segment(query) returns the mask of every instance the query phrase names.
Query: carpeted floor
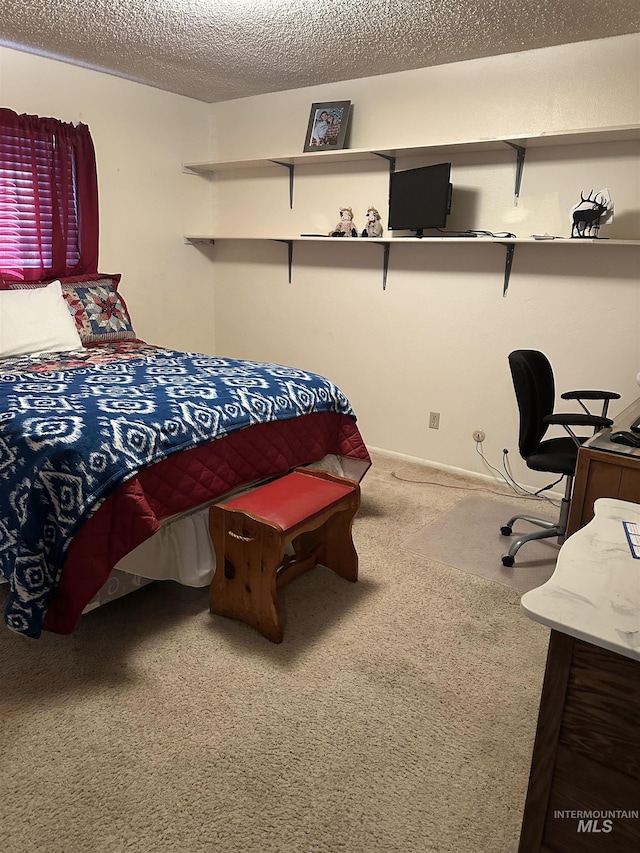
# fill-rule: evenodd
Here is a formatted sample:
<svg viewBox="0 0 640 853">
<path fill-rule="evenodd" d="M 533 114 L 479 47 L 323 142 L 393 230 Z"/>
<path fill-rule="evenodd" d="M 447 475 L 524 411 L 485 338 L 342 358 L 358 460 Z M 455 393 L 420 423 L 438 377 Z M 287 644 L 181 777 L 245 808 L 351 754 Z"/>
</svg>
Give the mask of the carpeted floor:
<svg viewBox="0 0 640 853">
<path fill-rule="evenodd" d="M 540 528 L 520 519 L 513 524 L 513 536 L 507 538 L 500 533 L 501 527 L 518 513 L 555 521 L 560 511 L 542 500 L 503 498 L 480 493 L 470 495 L 412 535 L 403 544 L 403 548 L 424 558 L 438 562 L 510 587 L 522 593 L 546 583 L 553 573 L 560 547 L 557 538 L 535 540 L 523 545 L 516 555 L 516 564 L 509 568 L 502 565 L 501 557 L 508 552 L 510 546 L 519 536 L 539 531 Z"/>
<path fill-rule="evenodd" d="M 0 627 L 0 808 L 3 853 L 202 853 L 516 853 L 549 633 L 522 615 L 518 591 L 404 551 L 401 545 L 410 535 L 469 495 L 479 484 L 440 472 L 378 456 L 363 483 L 363 504 L 353 532 L 360 557 L 360 581 L 353 586 L 322 567 L 295 580 L 281 592 L 287 617 L 284 644 L 274 646 L 244 625 L 208 614 L 207 592 L 158 583 L 86 615 L 72 637 L 46 635 L 35 643 Z M 409 479 L 433 479 L 444 485 L 418 485 L 393 478 L 392 470 Z"/>
</svg>

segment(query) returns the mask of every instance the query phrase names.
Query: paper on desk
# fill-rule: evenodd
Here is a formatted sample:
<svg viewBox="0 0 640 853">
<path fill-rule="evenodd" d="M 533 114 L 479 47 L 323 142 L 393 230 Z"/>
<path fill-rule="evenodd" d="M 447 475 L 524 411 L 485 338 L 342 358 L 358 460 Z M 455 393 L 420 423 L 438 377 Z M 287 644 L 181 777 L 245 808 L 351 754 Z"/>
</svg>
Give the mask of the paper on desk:
<svg viewBox="0 0 640 853">
<path fill-rule="evenodd" d="M 640 525 L 635 522 L 630 522 L 624 521 L 622 522 L 631 554 L 636 559 L 640 559 Z"/>
</svg>

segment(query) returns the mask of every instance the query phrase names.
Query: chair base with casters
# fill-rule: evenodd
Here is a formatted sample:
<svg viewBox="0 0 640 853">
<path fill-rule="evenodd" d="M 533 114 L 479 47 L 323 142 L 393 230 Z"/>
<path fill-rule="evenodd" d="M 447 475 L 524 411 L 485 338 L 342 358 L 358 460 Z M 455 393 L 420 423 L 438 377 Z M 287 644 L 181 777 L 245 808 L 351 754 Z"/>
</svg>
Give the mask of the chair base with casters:
<svg viewBox="0 0 640 853">
<path fill-rule="evenodd" d="M 502 536 L 512 536 L 514 523 L 519 520 L 525 521 L 543 529 L 519 536 L 511 545 L 508 552 L 502 556 L 502 564 L 507 567 L 513 567 L 515 563 L 515 557 L 521 547 L 529 541 L 547 538 L 557 538 L 559 546 L 564 543 L 569 513 L 573 477 L 567 477 L 564 496 L 561 503 L 560 516 L 557 522 L 522 514 L 513 515 L 500 530 Z"/>
</svg>

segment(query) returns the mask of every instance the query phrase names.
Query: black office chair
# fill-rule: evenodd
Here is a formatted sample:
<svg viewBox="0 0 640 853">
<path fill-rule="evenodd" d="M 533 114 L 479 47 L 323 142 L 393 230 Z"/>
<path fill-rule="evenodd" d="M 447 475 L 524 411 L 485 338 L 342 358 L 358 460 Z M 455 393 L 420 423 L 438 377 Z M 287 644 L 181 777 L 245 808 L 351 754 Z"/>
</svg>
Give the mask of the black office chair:
<svg viewBox="0 0 640 853">
<path fill-rule="evenodd" d="M 507 554 L 502 557 L 502 564 L 510 568 L 514 565 L 517 552 L 528 541 L 556 536 L 560 545 L 564 542 L 578 449 L 590 436 L 577 436 L 572 428 L 592 427 L 592 434 L 614 422 L 606 416 L 610 400 L 620 398 L 616 392 L 588 390 L 566 392 L 560 396 L 566 400 L 577 400 L 585 413 L 554 413 L 555 387 L 553 370 L 546 356 L 541 352 L 533 350 L 515 350 L 508 358 L 520 415 L 519 452 L 529 468 L 533 470 L 564 475 L 566 479 L 565 493 L 561 505 L 560 517 L 557 523 L 526 515 L 515 515 L 500 529 L 503 536 L 511 536 L 515 520 L 524 520 L 543 529 L 521 536 L 512 543 Z M 550 425 L 561 425 L 569 436 L 543 440 Z M 583 400 L 597 400 L 603 402 L 601 415 L 591 415 Z"/>
</svg>

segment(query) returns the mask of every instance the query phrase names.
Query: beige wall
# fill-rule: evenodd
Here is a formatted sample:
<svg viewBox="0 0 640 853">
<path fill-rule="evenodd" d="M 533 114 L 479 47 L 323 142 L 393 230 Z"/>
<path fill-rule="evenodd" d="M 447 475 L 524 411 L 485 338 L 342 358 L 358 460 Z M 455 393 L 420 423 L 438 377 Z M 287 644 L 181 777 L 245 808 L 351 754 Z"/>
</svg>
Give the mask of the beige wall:
<svg viewBox="0 0 640 853">
<path fill-rule="evenodd" d="M 211 204 L 210 187 L 204 182 L 183 176 L 181 162 L 206 156 L 210 146 L 210 110 L 203 103 L 68 64 L 0 47 L 0 105 L 19 112 L 51 116 L 70 122 L 85 122 L 91 130 L 97 156 L 100 205 L 100 271 L 123 273 L 120 288 L 131 311 L 137 334 L 146 340 L 171 347 L 214 351 L 210 262 L 182 240 L 192 217 L 208 216 Z"/>
<path fill-rule="evenodd" d="M 640 366 L 639 249 L 546 245 L 518 247 L 509 295 L 502 299 L 503 248 L 498 246 L 393 246 L 387 291 L 381 287 L 382 248 L 369 244 L 295 245 L 293 284 L 286 280 L 286 247 L 277 243 L 217 243 L 211 250 L 183 244 L 183 233 L 286 234 L 329 229 L 335 224 L 339 205 L 352 203 L 361 222 L 363 208 L 374 202 L 384 211 L 388 175 L 385 165 L 297 169 L 294 211 L 288 211 L 288 180 L 282 168 L 214 180 L 181 173 L 181 163 L 206 159 L 275 156 L 301 152 L 311 102 L 345 98 L 354 102 L 351 147 L 383 147 L 639 123 L 639 37 L 627 36 L 596 43 L 578 44 L 209 105 L 52 60 L 0 47 L 0 104 L 15 110 L 88 123 L 98 155 L 101 220 L 101 270 L 123 273 L 122 289 L 141 337 L 165 345 L 289 363 L 324 372 L 341 385 L 353 402 L 368 444 L 469 472 L 487 472 L 469 435 L 475 427 L 487 430 L 486 453 L 497 464 L 503 447 L 510 447 L 514 470 L 523 482 L 539 482 L 516 459 L 517 414 L 506 364 L 507 352 L 518 346 L 542 348 L 551 356 L 561 388 L 596 385 L 621 390 L 625 406 L 639 394 L 635 378 Z M 508 152 L 455 158 L 453 227 L 509 228 L 522 236 L 540 230 L 567 234 L 567 212 L 582 187 L 609 186 L 616 202 L 616 219 L 608 235 L 639 238 L 638 149 L 628 145 L 528 152 L 520 204 L 513 206 L 514 157 Z M 593 55 L 609 57 L 586 81 L 573 69 L 593 66 Z M 430 410 L 441 412 L 441 430 L 426 429 Z"/>
<path fill-rule="evenodd" d="M 505 250 L 496 245 L 393 245 L 387 290 L 382 292 L 382 248 L 362 242 L 294 245 L 293 284 L 287 283 L 285 246 L 277 243 L 218 242 L 209 252 L 215 268 L 216 342 L 219 353 L 288 363 L 327 373 L 352 399 L 368 444 L 449 467 L 480 473 L 490 472 L 476 452 L 471 430 L 486 430 L 485 450 L 492 464 L 499 465 L 503 448 L 509 448 L 512 467 L 521 482 L 539 485 L 548 480 L 525 470 L 517 455 L 517 412 L 507 364 L 507 353 L 520 346 L 543 349 L 553 361 L 559 388 L 610 387 L 624 394 L 614 413 L 640 395 L 635 376 L 640 369 L 640 248 L 549 243 L 517 247 L 508 297 L 501 296 Z M 210 159 L 281 156 L 301 152 L 311 103 L 349 98 L 354 106 L 350 146 L 376 148 L 640 124 L 640 39 L 633 35 L 273 94 L 212 105 L 215 131 Z M 637 143 L 529 149 L 519 205 L 513 206 L 514 157 L 511 150 L 453 157 L 454 205 L 449 227 L 513 231 L 521 237 L 536 233 L 569 234 L 569 211 L 583 189 L 609 187 L 616 205 L 615 222 L 601 234 L 622 239 L 640 239 L 640 208 Z M 381 163 L 297 167 L 294 211 L 289 211 L 287 174 L 279 167 L 214 178 L 213 218 L 195 230 L 231 235 L 283 235 L 332 229 L 342 204 L 353 205 L 360 226 L 366 205 L 374 203 L 386 214 L 388 167 Z M 444 159 L 440 156 L 399 162 L 398 169 Z M 441 412 L 440 430 L 427 429 L 429 411 Z M 594 56 L 611 58 L 589 75 Z"/>
</svg>

